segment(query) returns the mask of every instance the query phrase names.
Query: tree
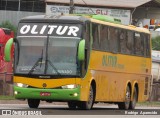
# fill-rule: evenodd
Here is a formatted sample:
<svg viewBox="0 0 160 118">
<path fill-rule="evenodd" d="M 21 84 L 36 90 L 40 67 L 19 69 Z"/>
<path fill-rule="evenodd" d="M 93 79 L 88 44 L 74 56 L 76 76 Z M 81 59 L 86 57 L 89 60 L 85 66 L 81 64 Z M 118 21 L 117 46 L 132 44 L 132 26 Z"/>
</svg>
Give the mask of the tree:
<svg viewBox="0 0 160 118">
<path fill-rule="evenodd" d="M 1 25 L 0 23 L 0 27 L 3 28 L 7 28 L 13 31 L 15 35 L 17 31 L 17 27 L 13 25 L 8 21 L 4 21 L 4 23 L 3 21 Z"/>
<path fill-rule="evenodd" d="M 152 38 L 152 49 L 155 50 L 160 50 L 160 36 L 159 36 Z"/>
</svg>

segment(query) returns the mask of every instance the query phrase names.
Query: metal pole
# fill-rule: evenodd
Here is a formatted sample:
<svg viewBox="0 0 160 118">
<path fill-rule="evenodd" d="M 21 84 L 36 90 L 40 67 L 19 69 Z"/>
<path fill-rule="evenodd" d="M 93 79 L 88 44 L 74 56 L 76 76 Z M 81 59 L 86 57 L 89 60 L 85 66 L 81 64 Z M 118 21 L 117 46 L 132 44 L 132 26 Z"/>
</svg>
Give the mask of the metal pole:
<svg viewBox="0 0 160 118">
<path fill-rule="evenodd" d="M 5 17 L 4 21 L 6 21 L 7 20 L 6 15 L 7 17 L 6 13 L 7 7 L 7 0 L 6 0 L 5 7 Z"/>
<path fill-rule="evenodd" d="M 20 4 L 20 0 L 19 0 L 18 9 L 17 15 L 17 19 L 16 26 L 18 24 L 20 17 L 20 9 L 21 5 Z"/>
<path fill-rule="evenodd" d="M 70 7 L 69 14 L 73 14 L 74 12 L 74 1 L 72 0 L 70 0 Z"/>
<path fill-rule="evenodd" d="M 19 1 L 18 11 L 20 11 L 20 0 Z"/>
</svg>

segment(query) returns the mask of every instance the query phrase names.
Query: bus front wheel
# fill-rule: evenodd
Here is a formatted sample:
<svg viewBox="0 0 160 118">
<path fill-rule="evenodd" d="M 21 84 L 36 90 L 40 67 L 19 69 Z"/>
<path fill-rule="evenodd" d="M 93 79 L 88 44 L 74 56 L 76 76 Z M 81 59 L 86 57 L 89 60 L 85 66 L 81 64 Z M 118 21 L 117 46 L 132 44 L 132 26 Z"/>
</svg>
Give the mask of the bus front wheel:
<svg viewBox="0 0 160 118">
<path fill-rule="evenodd" d="M 120 109 L 125 109 L 125 110 L 129 109 L 130 102 L 131 96 L 131 91 L 129 86 L 127 86 L 125 97 L 125 101 L 123 102 L 118 103 L 119 110 Z"/>
<path fill-rule="evenodd" d="M 68 104 L 69 109 L 76 109 L 77 105 L 77 103 L 75 102 L 69 101 Z"/>
<path fill-rule="evenodd" d="M 40 100 L 36 99 L 28 99 L 28 104 L 30 108 L 38 108 L 39 104 L 40 104 Z"/>
<path fill-rule="evenodd" d="M 93 86 L 91 85 L 89 93 L 89 96 L 88 101 L 83 101 L 79 103 L 78 107 L 81 109 L 89 110 L 93 107 L 95 96 L 94 89 L 93 91 Z"/>
</svg>

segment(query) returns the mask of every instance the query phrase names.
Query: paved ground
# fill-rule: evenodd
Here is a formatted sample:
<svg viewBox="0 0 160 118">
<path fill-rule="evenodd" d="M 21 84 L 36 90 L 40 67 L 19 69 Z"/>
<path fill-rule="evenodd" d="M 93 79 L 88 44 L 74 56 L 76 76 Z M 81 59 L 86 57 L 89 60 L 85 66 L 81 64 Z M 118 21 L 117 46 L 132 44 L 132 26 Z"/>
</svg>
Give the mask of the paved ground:
<svg viewBox="0 0 160 118">
<path fill-rule="evenodd" d="M 70 118 L 76 117 L 77 118 L 99 118 L 108 118 L 106 117 L 113 118 L 118 117 L 123 118 L 125 117 L 130 118 L 135 116 L 135 118 L 143 117 L 143 118 L 150 118 L 154 117 L 155 118 L 159 118 L 160 111 L 160 107 L 150 106 L 137 106 L 135 110 L 119 110 L 117 105 L 109 104 L 102 104 L 104 103 L 95 104 L 93 109 L 88 111 L 89 110 L 69 110 L 67 105 L 64 103 L 59 102 L 47 103 L 45 101 L 41 101 L 40 105 L 38 109 L 30 109 L 27 104 L 27 101 L 13 100 L 0 100 L 0 112 L 3 110 L 12 110 L 12 112 L 17 110 L 19 112 L 15 112 L 13 113 L 17 113 L 25 111 L 25 112 L 32 111 L 41 111 L 42 115 L 44 115 L 45 114 L 47 118 L 51 116 L 53 117 Z M 158 114 L 159 115 L 140 115 L 141 111 L 145 113 L 148 112 L 157 112 Z M 13 115 L 10 117 L 11 116 L 7 116 L 7 118 L 11 118 L 18 117 L 17 115 Z M 42 118 L 42 116 L 33 116 L 33 118 Z M 25 116 L 24 115 L 23 118 L 25 118 Z M 22 116 L 20 116 L 20 118 L 22 117 Z M 137 115 L 138 112 L 138 117 Z M 157 110 L 158 108 L 158 112 Z M 146 116 L 144 117 L 142 116 Z M 28 118 L 27 116 L 26 118 Z M 122 115 L 124 116 L 121 116 Z M 1 118 L 1 115 L 0 117 Z"/>
</svg>

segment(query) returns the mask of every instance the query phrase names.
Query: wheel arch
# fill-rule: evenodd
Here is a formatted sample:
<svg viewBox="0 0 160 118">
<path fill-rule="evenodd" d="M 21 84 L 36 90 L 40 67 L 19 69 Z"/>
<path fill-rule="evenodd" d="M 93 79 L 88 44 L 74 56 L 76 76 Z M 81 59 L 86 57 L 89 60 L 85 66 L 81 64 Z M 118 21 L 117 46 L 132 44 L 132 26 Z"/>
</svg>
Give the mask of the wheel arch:
<svg viewBox="0 0 160 118">
<path fill-rule="evenodd" d="M 134 86 L 136 88 L 137 92 L 137 100 L 138 102 L 139 94 L 139 87 L 137 81 L 134 85 L 133 89 L 134 91 Z"/>
<path fill-rule="evenodd" d="M 124 99 L 125 99 L 127 88 L 128 86 L 130 90 L 130 93 L 132 93 L 132 86 L 131 81 L 127 81 L 124 89 Z"/>
<path fill-rule="evenodd" d="M 126 94 L 126 89 L 128 85 L 130 89 L 131 94 L 132 92 L 132 85 L 130 81 L 128 81 L 125 87 L 125 92 Z"/>
<path fill-rule="evenodd" d="M 137 80 L 136 82 L 135 80 L 132 84 L 130 90 L 131 88 L 131 102 L 133 99 L 134 88 L 136 88 L 137 92 L 137 96 L 138 94 L 137 99 L 138 101 L 139 92 L 139 88 Z"/>
</svg>

